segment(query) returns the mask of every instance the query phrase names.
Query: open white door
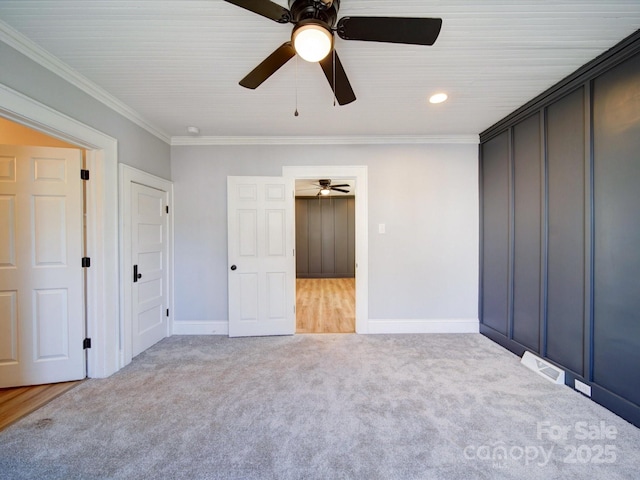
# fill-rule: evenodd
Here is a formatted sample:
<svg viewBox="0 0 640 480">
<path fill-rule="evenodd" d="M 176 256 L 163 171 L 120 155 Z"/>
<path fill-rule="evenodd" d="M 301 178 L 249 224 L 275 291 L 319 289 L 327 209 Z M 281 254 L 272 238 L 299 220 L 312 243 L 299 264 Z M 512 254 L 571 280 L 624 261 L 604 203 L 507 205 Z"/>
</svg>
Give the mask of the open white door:
<svg viewBox="0 0 640 480">
<path fill-rule="evenodd" d="M 291 335 L 295 333 L 295 268 L 294 245 L 294 187 L 292 179 L 280 177 L 228 177 L 228 237 L 229 337 L 280 335 Z"/>
<path fill-rule="evenodd" d="M 131 193 L 131 220 L 132 290 L 132 353 L 134 357 L 167 336 L 168 328 L 168 302 L 166 272 L 168 265 L 168 237 L 167 192 L 136 183 L 130 183 Z"/>
<path fill-rule="evenodd" d="M 5 387 L 58 382 L 83 379 L 86 371 L 83 343 L 85 329 L 84 308 L 84 277 L 82 267 L 83 248 L 81 162 L 81 150 L 41 147 L 0 146 L 0 387 Z"/>
</svg>

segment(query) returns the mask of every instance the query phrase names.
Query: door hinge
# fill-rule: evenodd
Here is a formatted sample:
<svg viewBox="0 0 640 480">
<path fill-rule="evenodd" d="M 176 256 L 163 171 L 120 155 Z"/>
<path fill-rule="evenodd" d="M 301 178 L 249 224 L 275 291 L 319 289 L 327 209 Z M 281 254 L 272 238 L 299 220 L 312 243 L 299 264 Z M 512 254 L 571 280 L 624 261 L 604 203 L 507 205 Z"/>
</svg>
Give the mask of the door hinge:
<svg viewBox="0 0 640 480">
<path fill-rule="evenodd" d="M 90 257 L 83 257 L 82 260 L 82 268 L 89 268 L 90 266 Z"/>
<path fill-rule="evenodd" d="M 81 169 L 81 179 L 84 180 L 89 180 L 90 176 L 89 170 Z"/>
<path fill-rule="evenodd" d="M 169 309 L 166 309 L 166 316 L 169 317 Z"/>
<path fill-rule="evenodd" d="M 83 341 L 83 349 L 87 349 L 91 348 L 91 338 L 85 338 Z"/>
<path fill-rule="evenodd" d="M 169 207 L 167 204 L 166 209 L 166 213 L 169 214 Z"/>
</svg>

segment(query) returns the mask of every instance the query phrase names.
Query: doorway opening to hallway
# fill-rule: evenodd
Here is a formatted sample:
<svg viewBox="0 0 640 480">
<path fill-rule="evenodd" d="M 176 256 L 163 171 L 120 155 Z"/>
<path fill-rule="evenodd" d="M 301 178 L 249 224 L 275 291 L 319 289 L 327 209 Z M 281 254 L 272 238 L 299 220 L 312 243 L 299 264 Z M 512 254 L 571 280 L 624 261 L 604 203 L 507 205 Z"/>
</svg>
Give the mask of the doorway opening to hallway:
<svg viewBox="0 0 640 480">
<path fill-rule="evenodd" d="M 327 179 L 312 180 L 299 178 L 296 182 L 296 197 L 295 204 L 296 228 L 296 333 L 355 333 L 355 321 L 356 317 L 355 300 L 356 285 L 355 280 L 356 265 L 355 218 L 355 180 Z"/>
</svg>

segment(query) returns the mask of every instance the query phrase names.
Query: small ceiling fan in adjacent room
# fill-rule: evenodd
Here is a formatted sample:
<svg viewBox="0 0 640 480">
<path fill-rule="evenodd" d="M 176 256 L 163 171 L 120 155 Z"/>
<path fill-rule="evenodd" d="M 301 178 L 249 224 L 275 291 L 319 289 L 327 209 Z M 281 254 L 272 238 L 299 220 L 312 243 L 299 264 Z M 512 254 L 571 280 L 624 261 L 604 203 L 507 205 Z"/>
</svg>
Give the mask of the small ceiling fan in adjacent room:
<svg viewBox="0 0 640 480">
<path fill-rule="evenodd" d="M 316 183 L 312 184 L 310 188 L 300 190 L 300 192 L 312 190 L 317 192 L 316 196 L 329 196 L 333 190 L 344 194 L 349 194 L 350 190 L 345 189 L 347 188 L 351 188 L 351 184 L 344 184 L 332 185 L 331 179 L 320 179 L 316 185 Z"/>
<path fill-rule="evenodd" d="M 242 86 L 254 90 L 297 54 L 305 60 L 319 63 L 339 104 L 345 105 L 357 100 L 341 62 L 334 47 L 334 31 L 342 40 L 355 40 L 418 45 L 433 45 L 439 34 L 443 21 L 439 18 L 345 16 L 338 20 L 339 0 L 289 0 L 289 10 L 269 0 L 224 0 L 281 24 L 294 24 L 290 41 L 286 41 L 238 83 Z"/>
</svg>

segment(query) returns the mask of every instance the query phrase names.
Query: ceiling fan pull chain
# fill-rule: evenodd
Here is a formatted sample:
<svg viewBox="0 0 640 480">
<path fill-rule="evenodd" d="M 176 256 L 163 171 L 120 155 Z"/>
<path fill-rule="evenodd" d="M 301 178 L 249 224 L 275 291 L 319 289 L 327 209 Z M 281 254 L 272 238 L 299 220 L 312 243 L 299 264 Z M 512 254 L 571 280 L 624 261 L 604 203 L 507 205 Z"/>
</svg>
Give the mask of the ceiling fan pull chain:
<svg viewBox="0 0 640 480">
<path fill-rule="evenodd" d="M 295 72 L 296 70 L 295 77 L 295 109 L 294 116 L 297 117 L 299 116 L 298 107 L 298 55 L 296 55 L 295 58 Z"/>
<path fill-rule="evenodd" d="M 332 53 L 333 59 L 332 57 L 333 63 L 333 105 L 335 108 L 336 104 L 336 56 L 336 52 L 334 47 Z"/>
</svg>

